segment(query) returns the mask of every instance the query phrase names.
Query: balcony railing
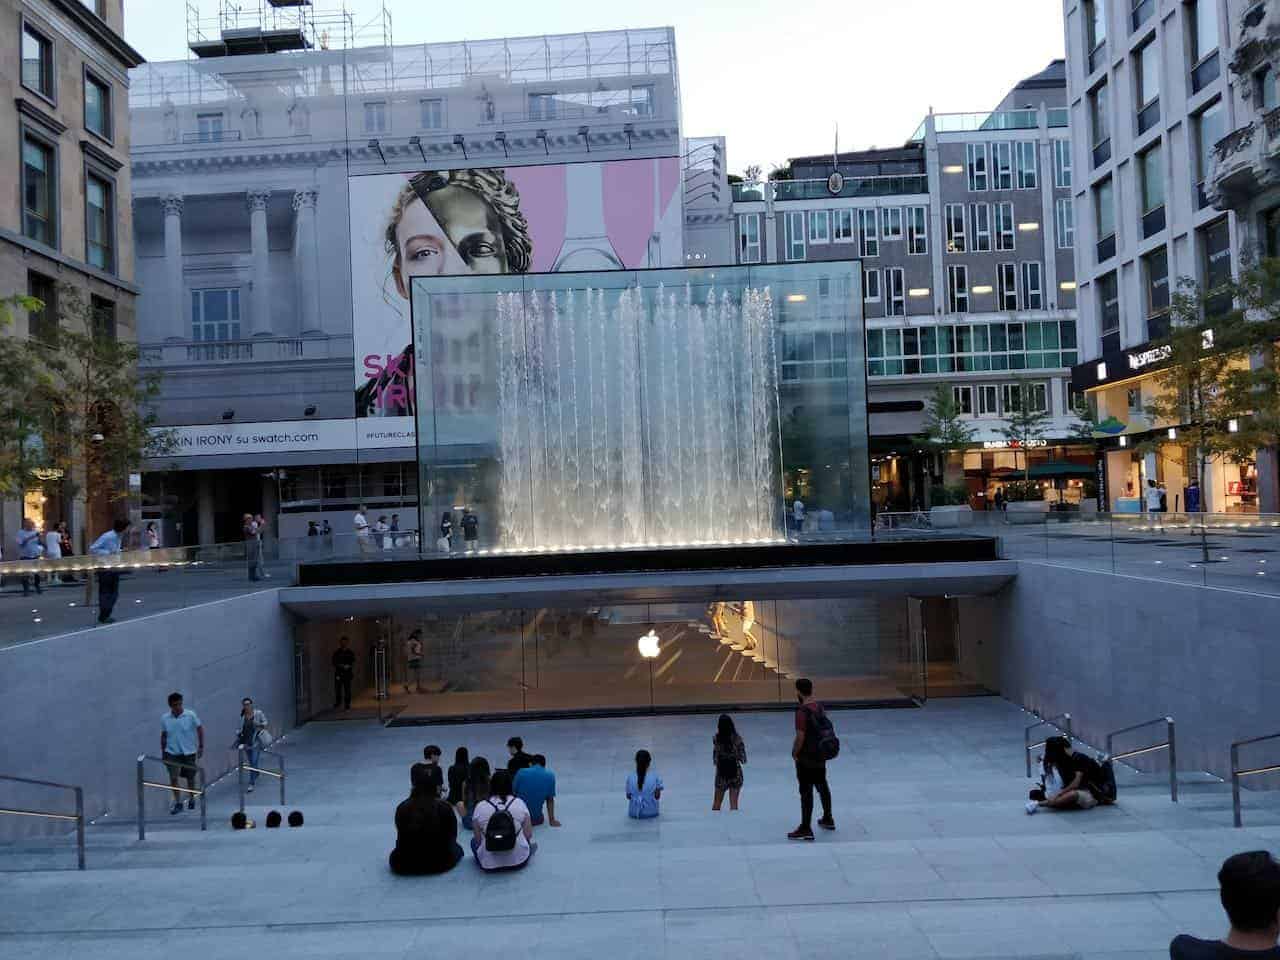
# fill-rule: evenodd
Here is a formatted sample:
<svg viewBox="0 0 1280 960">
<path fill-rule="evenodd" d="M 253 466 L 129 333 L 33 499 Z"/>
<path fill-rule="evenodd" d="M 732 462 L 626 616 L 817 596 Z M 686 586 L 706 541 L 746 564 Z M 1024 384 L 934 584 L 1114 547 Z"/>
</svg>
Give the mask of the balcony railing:
<svg viewBox="0 0 1280 960">
<path fill-rule="evenodd" d="M 1088 56 L 1089 73 L 1091 74 L 1100 68 L 1105 61 L 1107 48 L 1104 40 L 1091 50 Z"/>
<path fill-rule="evenodd" d="M 239 130 L 212 130 L 208 131 L 191 132 L 183 134 L 181 141 L 185 144 L 212 143 L 240 141 L 243 133 Z"/>
<path fill-rule="evenodd" d="M 1144 239 L 1151 237 L 1165 228 L 1166 224 L 1166 213 L 1165 208 L 1163 204 L 1145 213 L 1142 217 L 1142 230 Z"/>
<path fill-rule="evenodd" d="M 1038 111 L 1033 109 L 979 113 L 934 114 L 935 132 L 940 133 L 973 132 L 995 130 L 1035 129 L 1038 125 Z"/>
<path fill-rule="evenodd" d="M 1111 158 L 1111 142 L 1110 138 L 1106 138 L 1095 145 L 1092 149 L 1092 157 L 1093 167 L 1096 168 L 1100 166 Z"/>
<path fill-rule="evenodd" d="M 1235 154 L 1239 153 L 1252 144 L 1255 128 L 1251 121 L 1249 124 L 1232 131 L 1214 144 L 1213 153 L 1215 163 L 1220 165 L 1224 163 Z"/>
<path fill-rule="evenodd" d="M 1139 111 L 1137 115 L 1137 132 L 1140 136 L 1160 121 L 1160 101 L 1157 99 L 1148 104 Z"/>
<path fill-rule="evenodd" d="M 307 359 L 347 359 L 353 356 L 352 338 L 348 336 L 320 337 L 260 338 L 214 341 L 175 340 L 139 344 L 141 364 L 145 366 L 158 366 L 208 364 L 229 364 L 251 362 L 274 362 Z"/>
<path fill-rule="evenodd" d="M 1268 141 L 1273 142 L 1280 138 L 1280 107 L 1276 107 L 1266 112 L 1263 116 L 1263 122 L 1266 130 Z"/>
<path fill-rule="evenodd" d="M 1130 22 L 1131 31 L 1137 31 L 1150 17 L 1154 10 L 1155 4 L 1154 0 L 1137 0 L 1131 11 Z"/>
<path fill-rule="evenodd" d="M 1218 52 L 1214 52 L 1194 67 L 1191 73 L 1192 89 L 1193 93 L 1199 92 L 1219 77 L 1220 73 L 1220 58 Z"/>
<path fill-rule="evenodd" d="M 1047 111 L 1047 125 L 1051 128 L 1064 128 L 1069 126 L 1069 108 L 1052 108 Z"/>
<path fill-rule="evenodd" d="M 1096 254 L 1098 263 L 1102 263 L 1115 256 L 1116 250 L 1116 239 L 1114 233 L 1099 240 L 1096 245 Z"/>
<path fill-rule="evenodd" d="M 926 175 L 886 176 L 845 178 L 839 192 L 833 194 L 826 179 L 782 180 L 750 183 L 746 182 L 732 184 L 733 201 L 738 202 L 759 202 L 765 200 L 767 191 L 771 190 L 775 200 L 780 201 L 890 196 L 928 193 L 928 179 Z"/>
</svg>

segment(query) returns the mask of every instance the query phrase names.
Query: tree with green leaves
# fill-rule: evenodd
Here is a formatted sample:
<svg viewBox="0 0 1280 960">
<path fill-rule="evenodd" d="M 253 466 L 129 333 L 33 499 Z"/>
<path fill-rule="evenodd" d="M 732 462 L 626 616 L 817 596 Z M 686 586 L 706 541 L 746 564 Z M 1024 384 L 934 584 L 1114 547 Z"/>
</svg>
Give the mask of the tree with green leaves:
<svg viewBox="0 0 1280 960">
<path fill-rule="evenodd" d="M 12 339 L 7 342 L 5 368 L 17 366 L 17 376 L 0 380 L 0 417 L 21 416 L 38 442 L 28 445 L 38 451 L 39 466 L 61 474 L 64 495 L 71 501 L 81 496 L 106 505 L 128 497 L 127 475 L 138 470 L 144 458 L 162 455 L 172 449 L 172 433 L 155 430 L 154 404 L 160 391 L 159 373 L 140 371 L 137 345 L 116 339 L 114 331 L 75 288 L 64 284 L 58 288 L 58 322 L 55 334 L 45 341 Z M 31 458 L 20 466 L 14 481 L 20 489 L 26 482 Z M 28 309 L 44 307 L 37 302 L 24 305 Z"/>
<path fill-rule="evenodd" d="M 1039 445 L 1045 438 L 1050 416 L 1048 412 L 1033 401 L 1037 382 L 1024 378 L 1018 378 L 1012 394 L 1015 399 L 1015 409 L 1005 411 L 1005 422 L 1000 431 L 1013 450 L 1016 469 L 1019 451 L 1022 455 L 1024 480 L 1029 480 L 1029 464 L 1027 452 L 1030 447 Z"/>
<path fill-rule="evenodd" d="M 932 474 L 945 473 L 945 459 L 950 452 L 963 450 L 973 442 L 975 431 L 965 420 L 961 409 L 949 385 L 938 383 L 926 402 L 923 431 L 916 439 L 918 445 L 929 451 L 935 463 L 941 460 L 942 468 L 939 472 L 931 469 Z M 952 493 L 946 493 L 945 500 L 955 499 Z"/>
<path fill-rule="evenodd" d="M 25 340 L 12 335 L 13 315 L 15 310 L 35 312 L 44 308 L 38 299 L 23 295 L 13 295 L 0 300 L 0 394 L 0 498 L 20 498 L 30 484 L 31 470 L 45 466 L 39 412 L 31 400 L 32 394 L 53 386 L 45 371 L 31 365 Z"/>
</svg>

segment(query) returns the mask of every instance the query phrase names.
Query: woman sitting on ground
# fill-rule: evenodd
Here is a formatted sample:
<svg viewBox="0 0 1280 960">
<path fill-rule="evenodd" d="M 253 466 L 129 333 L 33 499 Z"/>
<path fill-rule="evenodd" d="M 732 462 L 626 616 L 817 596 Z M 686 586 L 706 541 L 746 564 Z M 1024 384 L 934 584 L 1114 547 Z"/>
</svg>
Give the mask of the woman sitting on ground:
<svg viewBox="0 0 1280 960">
<path fill-rule="evenodd" d="M 471 831 L 473 824 L 472 816 L 478 804 L 489 797 L 491 788 L 490 777 L 490 766 L 486 758 L 477 756 L 471 760 L 467 779 L 463 791 L 463 802 L 458 809 L 464 829 Z"/>
<path fill-rule="evenodd" d="M 652 760 L 650 753 L 642 749 L 635 754 L 636 771 L 629 774 L 626 781 L 626 796 L 629 802 L 628 816 L 637 819 L 655 818 L 659 815 L 659 803 L 664 785 L 660 776 L 650 771 Z"/>
<path fill-rule="evenodd" d="M 1028 814 L 1033 814 L 1043 807 L 1058 810 L 1069 809 L 1087 810 L 1097 806 L 1100 801 L 1096 784 L 1090 782 L 1089 775 L 1093 765 L 1083 755 L 1075 753 L 1066 737 L 1051 737 L 1046 741 L 1043 762 L 1045 779 L 1043 788 L 1033 794 L 1026 807 Z"/>
<path fill-rule="evenodd" d="M 715 787 L 713 801 L 713 811 L 721 810 L 725 792 L 729 793 L 730 811 L 739 810 L 739 798 L 744 779 L 742 766 L 747 762 L 744 742 L 737 733 L 732 720 L 728 715 L 720 715 L 718 723 L 718 730 L 713 739 L 713 762 L 715 769 Z"/>
<path fill-rule="evenodd" d="M 499 769 L 492 774 L 489 799 L 479 801 L 473 813 L 473 834 L 471 848 L 479 866 L 486 871 L 516 870 L 525 866 L 536 850 L 530 813 L 524 802 L 513 795 L 512 776 L 506 769 Z"/>
<path fill-rule="evenodd" d="M 458 747 L 455 754 L 455 762 L 447 769 L 447 781 L 448 793 L 446 799 L 449 804 L 455 808 L 460 816 L 465 815 L 465 789 L 469 776 L 470 759 L 468 748 L 464 747 Z"/>
<path fill-rule="evenodd" d="M 392 872 L 401 875 L 426 875 L 443 873 L 453 868 L 463 856 L 463 851 L 457 840 L 457 822 L 452 808 L 440 798 L 442 779 L 440 770 L 418 762 L 411 769 L 411 795 L 396 808 L 395 821 L 397 833 L 396 848 L 390 853 L 389 862 Z"/>
</svg>

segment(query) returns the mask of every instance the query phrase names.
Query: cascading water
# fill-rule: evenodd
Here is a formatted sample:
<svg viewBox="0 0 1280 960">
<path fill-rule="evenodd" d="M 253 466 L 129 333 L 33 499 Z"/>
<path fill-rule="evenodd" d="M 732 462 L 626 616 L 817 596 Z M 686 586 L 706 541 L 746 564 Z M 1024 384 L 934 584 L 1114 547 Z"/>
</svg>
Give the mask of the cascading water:
<svg viewBox="0 0 1280 960">
<path fill-rule="evenodd" d="M 499 550 L 574 550 L 770 541 L 780 538 L 778 392 L 773 302 L 768 289 L 746 289 L 736 303 L 729 291 L 710 289 L 700 303 L 689 286 L 678 292 L 659 287 L 647 294 L 639 288 L 497 294 L 499 445 Z"/>
</svg>

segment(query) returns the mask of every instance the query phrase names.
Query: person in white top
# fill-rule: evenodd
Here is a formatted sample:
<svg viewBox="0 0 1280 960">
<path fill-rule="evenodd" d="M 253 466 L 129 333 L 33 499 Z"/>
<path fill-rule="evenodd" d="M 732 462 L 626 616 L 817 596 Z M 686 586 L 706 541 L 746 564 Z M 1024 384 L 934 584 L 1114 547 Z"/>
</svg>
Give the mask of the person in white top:
<svg viewBox="0 0 1280 960">
<path fill-rule="evenodd" d="M 805 505 L 798 497 L 793 503 L 793 509 L 792 507 L 794 525 L 796 532 L 803 532 L 803 528 L 805 519 Z"/>
<path fill-rule="evenodd" d="M 49 527 L 44 534 L 45 550 L 45 558 L 50 560 L 62 558 L 62 536 L 60 530 L 56 527 Z"/>
<path fill-rule="evenodd" d="M 364 504 L 360 504 L 354 517 L 353 522 L 358 550 L 361 554 L 369 552 L 372 548 L 372 544 L 370 536 L 370 525 L 365 514 L 367 509 Z"/>
<path fill-rule="evenodd" d="M 118 599 L 119 583 L 119 573 L 113 570 L 98 570 L 96 575 L 99 587 L 99 623 L 112 623 L 111 614 Z M 89 553 L 99 556 L 117 555 L 121 552 L 123 539 L 130 525 L 126 519 L 117 519 L 113 525 L 113 529 L 104 533 L 89 546 Z"/>
<path fill-rule="evenodd" d="M 1149 479 L 1145 495 L 1146 508 L 1148 513 L 1154 515 L 1151 519 L 1159 525 L 1162 519 L 1159 515 L 1166 511 L 1167 495 L 1165 489 L 1153 479 Z"/>
<path fill-rule="evenodd" d="M 486 871 L 513 870 L 522 868 L 528 863 L 538 846 L 534 842 L 531 816 L 525 801 L 513 796 L 512 777 L 509 771 L 500 769 L 493 773 L 490 785 L 490 797 L 477 803 L 472 815 L 473 833 L 471 849 L 479 866 Z M 513 836 L 497 829 L 502 823 L 494 824 L 495 830 L 489 830 L 491 822 L 504 814 L 510 817 Z"/>
</svg>

